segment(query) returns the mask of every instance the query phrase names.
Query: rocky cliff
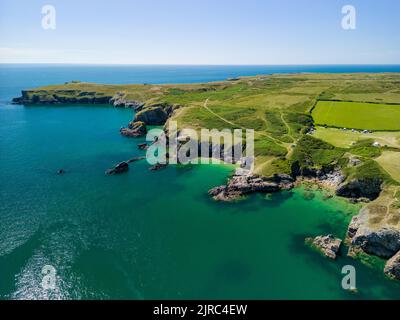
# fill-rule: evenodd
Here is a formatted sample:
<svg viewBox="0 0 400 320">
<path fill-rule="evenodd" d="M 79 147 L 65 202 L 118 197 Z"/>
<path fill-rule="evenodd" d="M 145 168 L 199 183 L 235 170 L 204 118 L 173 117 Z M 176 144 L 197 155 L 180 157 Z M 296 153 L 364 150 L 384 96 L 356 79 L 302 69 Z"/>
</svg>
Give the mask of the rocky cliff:
<svg viewBox="0 0 400 320">
<path fill-rule="evenodd" d="M 147 125 L 164 125 L 169 117 L 171 116 L 174 111 L 181 106 L 176 105 L 160 104 L 155 104 L 142 109 L 135 115 L 135 121 L 139 121 L 143 122 Z"/>
<path fill-rule="evenodd" d="M 22 97 L 15 98 L 11 101 L 15 104 L 24 104 L 28 105 L 37 104 L 73 104 L 77 103 L 82 104 L 108 104 L 112 98 L 112 96 L 101 93 L 76 90 L 60 90 L 56 92 L 50 92 L 46 90 L 22 90 Z"/>
<path fill-rule="evenodd" d="M 358 215 L 353 218 L 348 228 L 346 242 L 350 246 L 349 255 L 355 257 L 360 253 L 364 253 L 382 258 L 383 259 L 388 259 L 384 272 L 391 278 L 400 279 L 400 207 L 397 202 L 396 195 L 393 197 L 393 193 L 396 193 L 396 187 L 391 186 L 384 188 L 380 197 L 370 203 L 363 208 Z"/>
<path fill-rule="evenodd" d="M 43 105 L 54 104 L 109 104 L 119 108 L 131 108 L 139 112 L 144 106 L 144 103 L 127 99 L 126 100 L 125 93 L 119 92 L 113 95 L 94 91 L 87 91 L 75 89 L 66 89 L 62 90 L 22 90 L 22 96 L 15 98 L 11 101 L 15 104 L 36 105 L 45 104 Z"/>
<path fill-rule="evenodd" d="M 382 189 L 383 180 L 378 178 L 367 178 L 363 179 L 353 179 L 339 186 L 339 187 L 336 191 L 336 195 L 343 197 L 356 199 L 359 198 L 365 198 L 370 200 L 374 200 L 379 197 L 380 193 L 381 193 Z"/>
<path fill-rule="evenodd" d="M 365 207 L 358 216 L 353 217 L 348 229 L 348 238 L 353 250 L 360 249 L 365 253 L 377 256 L 386 259 L 390 258 L 400 250 L 400 231 L 396 228 L 387 226 L 375 227 L 369 224 L 370 215 L 369 208 Z"/>
</svg>

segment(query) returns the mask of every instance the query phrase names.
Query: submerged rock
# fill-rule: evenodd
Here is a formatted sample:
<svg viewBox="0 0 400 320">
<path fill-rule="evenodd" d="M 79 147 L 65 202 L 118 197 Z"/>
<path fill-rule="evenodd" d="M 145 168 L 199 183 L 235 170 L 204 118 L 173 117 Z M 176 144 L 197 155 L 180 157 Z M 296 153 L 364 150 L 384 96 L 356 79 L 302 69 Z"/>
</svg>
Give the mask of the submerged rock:
<svg viewBox="0 0 400 320">
<path fill-rule="evenodd" d="M 389 260 L 387 262 L 384 269 L 384 273 L 388 276 L 393 279 L 400 280 L 400 251 L 399 251 Z"/>
<path fill-rule="evenodd" d="M 146 157 L 144 156 L 140 156 L 138 157 L 134 157 L 130 159 L 127 161 L 125 162 L 130 163 L 140 161 L 146 159 Z"/>
<path fill-rule="evenodd" d="M 340 245 L 341 247 L 342 240 L 331 235 L 326 235 L 328 236 L 318 236 L 314 238 L 308 238 L 306 239 L 306 243 L 311 245 L 313 247 L 320 251 L 322 254 L 331 259 L 336 259 L 337 256 L 340 250 Z"/>
<path fill-rule="evenodd" d="M 333 199 L 331 198 L 335 197 L 331 194 L 326 194 L 323 196 L 323 200 L 325 201 L 329 199 Z"/>
<path fill-rule="evenodd" d="M 315 193 L 311 191 L 307 191 L 303 193 L 303 198 L 306 200 L 313 200 L 315 197 Z"/>
<path fill-rule="evenodd" d="M 150 167 L 149 170 L 152 171 L 157 171 L 163 169 L 167 167 L 167 164 L 161 164 L 159 163 L 155 165 Z"/>
</svg>

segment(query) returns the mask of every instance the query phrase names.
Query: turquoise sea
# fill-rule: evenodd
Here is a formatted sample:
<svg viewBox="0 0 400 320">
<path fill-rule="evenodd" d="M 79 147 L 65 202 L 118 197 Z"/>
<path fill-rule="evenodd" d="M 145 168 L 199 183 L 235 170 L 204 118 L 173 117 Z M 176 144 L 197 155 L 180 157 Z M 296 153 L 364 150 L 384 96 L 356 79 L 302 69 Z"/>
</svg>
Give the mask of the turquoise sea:
<svg viewBox="0 0 400 320">
<path fill-rule="evenodd" d="M 230 204 L 216 203 L 207 196 L 207 189 L 223 183 L 232 171 L 231 167 L 214 165 L 174 167 L 151 173 L 146 162 L 133 163 L 127 175 L 105 176 L 104 171 L 116 163 L 142 154 L 135 145 L 143 140 L 122 138 L 117 130 L 131 120 L 134 112 L 105 106 L 17 106 L 9 104 L 11 99 L 20 94 L 21 89 L 76 80 L 104 83 L 182 83 L 221 80 L 228 77 L 285 72 L 400 72 L 400 66 L 139 66 L 0 65 L 0 299 L 318 299 L 396 299 L 400 297 L 400 284 L 386 279 L 380 269 L 368 267 L 343 255 L 336 261 L 329 261 L 304 245 L 304 237 L 330 233 L 343 237 L 352 214 L 358 209 L 339 199 L 324 200 L 322 192 L 316 192 L 312 200 L 304 196 L 305 190 L 299 189 L 267 197 L 255 195 L 242 202 Z M 341 288 L 342 267 L 349 264 L 356 266 L 358 293 L 349 293 Z M 57 273 L 55 290 L 44 290 L 41 284 L 44 265 L 53 265 Z M 55 174 L 60 167 L 66 170 L 65 176 Z"/>
</svg>

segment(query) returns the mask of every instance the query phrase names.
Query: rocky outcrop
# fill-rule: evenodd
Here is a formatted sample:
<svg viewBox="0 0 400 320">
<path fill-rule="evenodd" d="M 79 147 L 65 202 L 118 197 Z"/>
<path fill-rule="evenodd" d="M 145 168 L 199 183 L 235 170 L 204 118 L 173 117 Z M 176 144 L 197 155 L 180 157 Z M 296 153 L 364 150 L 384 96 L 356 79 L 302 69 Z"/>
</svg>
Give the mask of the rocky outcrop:
<svg viewBox="0 0 400 320">
<path fill-rule="evenodd" d="M 368 222 L 369 219 L 367 210 L 370 210 L 366 206 L 358 216 L 353 217 L 348 229 L 347 236 L 347 241 L 351 245 L 350 255 L 351 255 L 361 249 L 365 253 L 377 256 L 386 259 L 390 258 L 400 250 L 400 231 L 394 228 L 385 226 L 379 227 L 372 227 Z"/>
<path fill-rule="evenodd" d="M 159 104 L 153 104 L 155 105 L 148 106 L 141 109 L 135 116 L 135 121 L 141 121 L 148 125 L 164 125 L 168 119 L 173 113 L 176 110 L 181 107 L 179 105 Z"/>
<path fill-rule="evenodd" d="M 389 277 L 393 279 L 400 280 L 400 251 L 399 251 L 390 259 L 387 262 L 384 269 L 384 273 Z"/>
<path fill-rule="evenodd" d="M 121 135 L 128 137 L 141 137 L 147 134 L 147 129 L 145 123 L 140 121 L 132 121 L 128 126 L 127 128 L 121 128 L 120 131 Z"/>
<path fill-rule="evenodd" d="M 271 178 L 266 178 L 251 174 L 245 170 L 241 170 L 236 172 L 226 185 L 223 185 L 209 190 L 208 194 L 216 200 L 223 201 L 232 201 L 238 199 L 243 196 L 253 193 L 274 193 L 283 190 L 287 190 L 293 188 L 294 184 L 294 181 L 292 177 L 287 175 L 277 175 Z"/>
<path fill-rule="evenodd" d="M 101 93 L 81 91 L 77 90 L 58 90 L 54 91 L 40 90 L 22 90 L 22 97 L 15 98 L 11 101 L 15 104 L 24 104 L 28 105 L 37 104 L 42 104 L 46 105 L 51 104 L 108 104 L 113 96 L 106 95 Z"/>
<path fill-rule="evenodd" d="M 118 164 L 113 168 L 106 171 L 106 174 L 110 175 L 115 174 L 120 174 L 128 171 L 129 169 L 129 164 L 126 162 L 122 162 Z"/>
<path fill-rule="evenodd" d="M 360 198 L 366 198 L 370 200 L 374 200 L 379 197 L 382 190 L 382 183 L 383 183 L 382 179 L 377 178 L 375 179 L 353 179 L 340 185 L 336 191 L 336 195 L 344 197 L 357 199 Z"/>
<path fill-rule="evenodd" d="M 168 119 L 168 115 L 164 110 L 163 108 L 159 107 L 150 107 L 138 112 L 135 116 L 135 121 L 140 121 L 145 123 L 149 125 L 163 125 L 166 121 Z"/>
<path fill-rule="evenodd" d="M 110 99 L 109 103 L 113 105 L 114 107 L 119 108 L 130 108 L 136 110 L 134 111 L 139 111 L 143 109 L 145 105 L 144 103 L 138 102 L 133 100 L 129 100 L 125 98 L 126 94 L 122 92 L 118 92 Z"/>
<path fill-rule="evenodd" d="M 299 162 L 297 161 L 296 161 L 292 163 L 291 168 L 291 173 L 293 177 L 298 178 L 296 177 L 311 178 L 317 178 L 322 180 L 326 179 L 326 177 L 336 172 L 341 173 L 336 170 L 334 166 L 325 166 L 321 168 L 314 168 L 311 163 L 310 166 L 300 166 Z"/>
<path fill-rule="evenodd" d="M 120 174 L 128 171 L 129 169 L 129 164 L 135 162 L 140 161 L 146 159 L 146 157 L 144 156 L 136 156 L 138 157 L 134 157 L 126 161 L 121 162 L 118 164 L 113 168 L 106 170 L 105 174 L 111 175 L 116 174 Z"/>
<path fill-rule="evenodd" d="M 321 182 L 328 186 L 336 189 L 335 194 L 339 196 L 352 199 L 353 202 L 364 201 L 366 202 L 374 200 L 378 198 L 382 190 L 383 179 L 377 178 L 372 178 L 352 179 L 346 182 L 346 177 L 342 172 L 339 167 L 331 166 L 327 166 L 317 169 L 310 166 L 300 166 L 299 162 L 297 161 L 292 164 L 291 171 L 292 176 L 298 179 L 316 179 L 316 182 Z"/>
<path fill-rule="evenodd" d="M 128 137 L 139 137 L 143 136 L 147 134 L 147 130 L 146 125 L 161 125 L 165 124 L 168 119 L 179 106 L 174 106 L 166 104 L 159 104 L 146 107 L 140 105 L 140 111 L 137 112 L 133 121 L 129 124 L 127 128 L 121 128 L 120 131 L 121 134 Z M 117 98 L 114 103 L 119 103 Z"/>
<path fill-rule="evenodd" d="M 307 238 L 305 242 L 315 248 L 322 253 L 322 254 L 331 259 L 336 259 L 337 256 L 340 250 L 342 240 L 331 235 L 326 235 L 328 236 L 318 236 L 314 238 Z"/>
<path fill-rule="evenodd" d="M 297 161 L 292 164 L 291 169 L 291 175 L 300 181 L 305 180 L 309 180 L 314 181 L 317 183 L 321 183 L 327 187 L 332 188 L 336 188 L 345 181 L 346 177 L 338 167 L 332 166 L 325 166 L 318 169 L 311 166 L 309 167 L 305 166 L 301 167 Z"/>
</svg>

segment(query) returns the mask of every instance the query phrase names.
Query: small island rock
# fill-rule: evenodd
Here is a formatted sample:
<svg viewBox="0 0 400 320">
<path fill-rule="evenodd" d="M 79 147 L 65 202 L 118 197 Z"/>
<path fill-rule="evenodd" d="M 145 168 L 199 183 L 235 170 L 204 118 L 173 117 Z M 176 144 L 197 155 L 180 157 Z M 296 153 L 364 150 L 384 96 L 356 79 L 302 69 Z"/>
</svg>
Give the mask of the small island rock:
<svg viewBox="0 0 400 320">
<path fill-rule="evenodd" d="M 112 175 L 113 174 L 118 174 L 126 172 L 129 170 L 129 164 L 126 162 L 122 162 L 118 164 L 113 168 L 106 171 L 106 174 Z"/>
<path fill-rule="evenodd" d="M 327 257 L 335 260 L 339 252 L 342 241 L 341 239 L 336 238 L 331 235 L 326 235 L 328 236 L 318 236 L 314 238 L 307 238 L 305 242 L 309 244 L 320 251 L 321 253 Z"/>
</svg>

